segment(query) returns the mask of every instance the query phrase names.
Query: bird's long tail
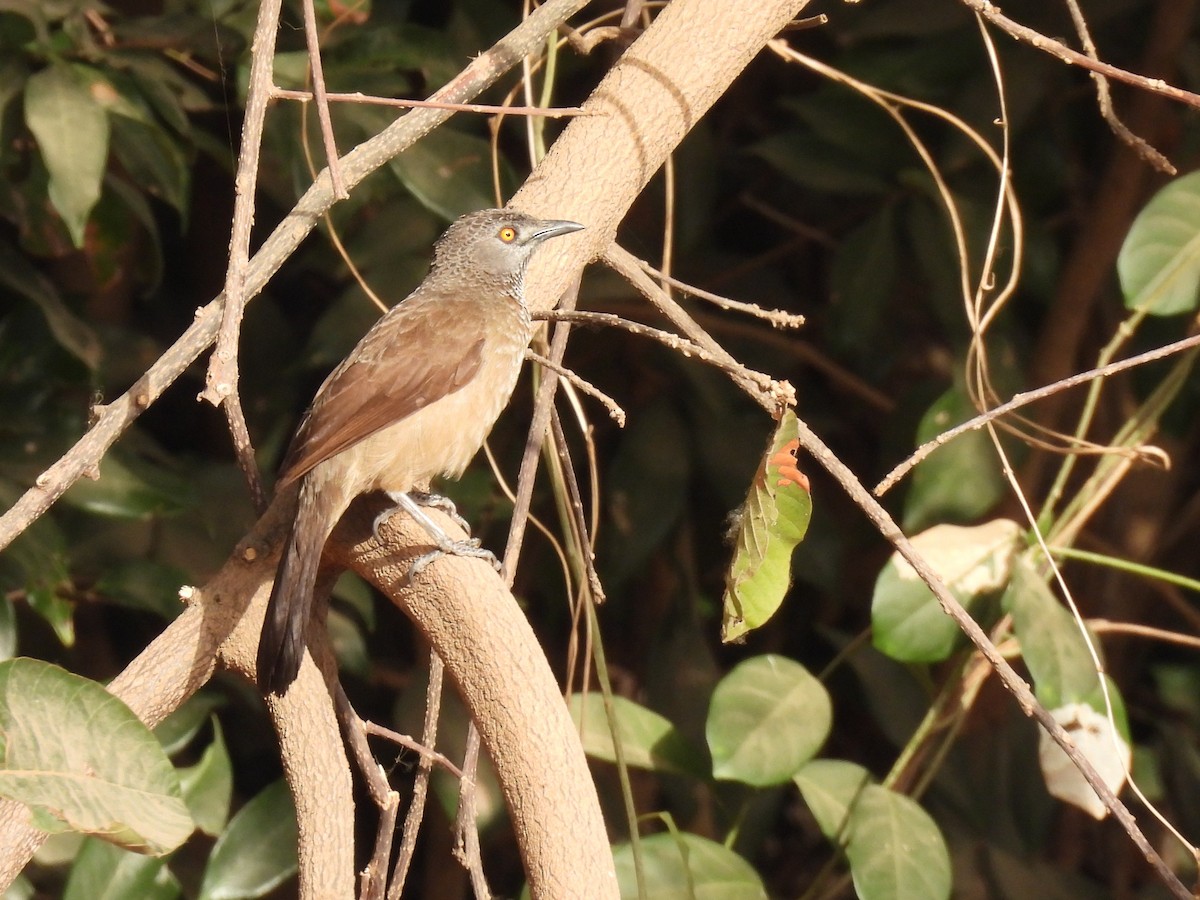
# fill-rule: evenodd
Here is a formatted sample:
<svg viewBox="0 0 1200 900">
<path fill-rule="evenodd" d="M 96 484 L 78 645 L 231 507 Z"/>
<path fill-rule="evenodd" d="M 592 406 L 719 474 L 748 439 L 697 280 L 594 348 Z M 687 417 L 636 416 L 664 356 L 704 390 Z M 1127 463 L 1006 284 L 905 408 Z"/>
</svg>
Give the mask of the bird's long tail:
<svg viewBox="0 0 1200 900">
<path fill-rule="evenodd" d="M 311 485 L 302 484 L 298 509 L 276 573 L 259 642 L 257 657 L 257 679 L 261 690 L 279 695 L 295 680 L 306 648 L 306 636 L 313 603 L 313 595 L 323 548 L 332 526 L 330 516 L 318 511 L 318 505 L 310 493 Z M 337 520 L 340 510 L 331 518 L 334 524 Z"/>
</svg>

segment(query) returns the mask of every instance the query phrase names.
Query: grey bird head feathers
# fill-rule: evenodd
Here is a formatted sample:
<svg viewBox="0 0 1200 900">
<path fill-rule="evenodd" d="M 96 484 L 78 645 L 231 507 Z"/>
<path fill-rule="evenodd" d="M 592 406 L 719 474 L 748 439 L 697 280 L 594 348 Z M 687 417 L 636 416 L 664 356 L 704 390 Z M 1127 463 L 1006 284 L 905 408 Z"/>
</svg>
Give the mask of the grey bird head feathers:
<svg viewBox="0 0 1200 900">
<path fill-rule="evenodd" d="M 436 281 L 455 280 L 468 271 L 475 282 L 487 281 L 513 297 L 522 297 L 525 271 L 535 249 L 546 239 L 584 229 L 582 224 L 565 220 L 541 220 L 513 210 L 486 209 L 464 215 L 453 223 L 436 243 L 430 277 Z"/>
</svg>

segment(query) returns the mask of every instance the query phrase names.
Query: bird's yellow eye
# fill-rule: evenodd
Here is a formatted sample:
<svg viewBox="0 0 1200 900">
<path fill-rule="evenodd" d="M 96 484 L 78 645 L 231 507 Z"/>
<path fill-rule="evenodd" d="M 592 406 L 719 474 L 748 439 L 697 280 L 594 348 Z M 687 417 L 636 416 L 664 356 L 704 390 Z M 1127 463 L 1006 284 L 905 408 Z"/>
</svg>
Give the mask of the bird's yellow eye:
<svg viewBox="0 0 1200 900">
<path fill-rule="evenodd" d="M 514 228 L 510 226 L 504 226 L 498 231 L 498 236 L 501 241 L 505 243 L 510 243 L 514 241 L 516 237 L 516 232 Z"/>
</svg>

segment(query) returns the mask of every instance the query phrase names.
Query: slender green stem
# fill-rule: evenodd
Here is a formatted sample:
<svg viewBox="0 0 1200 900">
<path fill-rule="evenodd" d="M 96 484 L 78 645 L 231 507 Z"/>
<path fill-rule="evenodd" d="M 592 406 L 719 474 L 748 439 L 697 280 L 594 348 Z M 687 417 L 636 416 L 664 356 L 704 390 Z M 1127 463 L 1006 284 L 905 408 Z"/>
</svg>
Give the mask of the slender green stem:
<svg viewBox="0 0 1200 900">
<path fill-rule="evenodd" d="M 1200 593 L 1200 580 L 1195 579 L 1155 567 L 1116 557 L 1065 547 L 1051 547 L 1051 552 L 1058 558 L 1076 560 L 1095 564 L 1164 582 L 1182 588 Z"/>
<path fill-rule="evenodd" d="M 594 604 L 585 602 L 589 626 L 593 635 L 592 644 L 593 656 L 607 720 L 613 744 L 616 766 L 626 814 L 639 898 L 647 898 L 647 894 L 637 812 L 635 808 L 628 768 L 625 758 L 623 742 L 613 700 L 613 694 Z"/>
<path fill-rule="evenodd" d="M 1132 448 L 1147 441 L 1157 429 L 1162 415 L 1184 386 L 1195 365 L 1197 351 L 1193 350 L 1182 354 L 1164 378 L 1113 438 L 1112 445 L 1119 448 Z M 1099 497 L 1105 496 L 1111 488 L 1110 481 L 1115 475 L 1119 476 L 1128 463 L 1126 456 L 1109 453 L 1102 457 L 1095 471 L 1075 494 L 1059 519 L 1046 533 L 1047 543 L 1071 543 L 1063 539 L 1064 535 L 1072 535 L 1079 528 Z"/>
<path fill-rule="evenodd" d="M 929 708 L 882 782 L 883 787 L 892 789 L 913 763 L 916 755 L 939 727 L 946 709 L 958 698 L 958 686 L 965 663 L 970 657 L 970 653 L 962 652 L 952 674 L 946 678 L 944 686 Z"/>
<path fill-rule="evenodd" d="M 1043 505 L 1039 520 L 1046 524 L 1053 518 L 1055 507 L 1062 496 L 1069 478 L 1078 460 L 1078 454 L 1068 452 Z M 1140 309 L 1133 312 L 1118 328 L 1111 340 L 1101 351 L 1097 360 L 1097 368 L 1107 365 L 1132 335 L 1146 315 L 1144 310 Z M 1090 383 L 1083 410 L 1075 430 L 1074 436 L 1078 442 L 1084 440 L 1093 420 L 1105 379 L 1097 378 Z"/>
</svg>

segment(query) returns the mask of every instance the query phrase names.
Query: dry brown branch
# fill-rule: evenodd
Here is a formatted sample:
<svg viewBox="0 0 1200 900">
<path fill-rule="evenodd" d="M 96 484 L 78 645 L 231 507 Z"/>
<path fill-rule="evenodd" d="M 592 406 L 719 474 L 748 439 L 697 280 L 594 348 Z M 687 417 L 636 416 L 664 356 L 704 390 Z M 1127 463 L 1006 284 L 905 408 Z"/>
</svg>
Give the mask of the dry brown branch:
<svg viewBox="0 0 1200 900">
<path fill-rule="evenodd" d="M 686 340 L 665 332 L 659 332 L 660 340 L 677 350 L 691 344 L 693 355 L 730 373 L 736 382 L 761 406 L 776 419 L 782 409 L 795 403 L 794 391 L 784 382 L 777 382 L 760 373 L 754 373 L 744 367 L 726 351 L 672 298 L 667 295 L 642 269 L 638 259 L 614 243 L 605 248 L 603 259 L 612 268 L 624 277 L 686 335 Z M 623 321 L 610 323 L 624 328 Z"/>
<path fill-rule="evenodd" d="M 512 586 L 520 555 L 529 514 L 539 454 L 546 438 L 549 420 L 558 386 L 558 378 L 546 378 L 540 384 L 535 397 L 532 421 L 528 430 L 518 475 L 516 492 L 513 499 L 514 509 L 506 542 L 502 572 L 506 585 Z M 560 366 L 564 357 L 570 329 L 569 323 L 562 323 L 556 326 L 546 362 L 551 366 Z M 566 310 L 573 310 L 577 297 L 577 287 L 566 293 L 559 305 Z"/>
<path fill-rule="evenodd" d="M 480 747 L 480 733 L 472 721 L 468 726 L 464 752 L 463 774 L 460 780 L 459 803 L 455 826 L 456 839 L 453 854 L 469 875 L 474 895 L 477 900 L 491 900 L 492 895 L 484 872 L 479 839 L 477 817 L 477 778 Z"/>
<path fill-rule="evenodd" d="M 1130 635 L 1184 647 L 1191 650 L 1200 650 L 1200 637 L 1136 623 L 1111 621 L 1102 619 L 1088 619 L 1086 623 L 1089 629 L 1098 634 Z"/>
<path fill-rule="evenodd" d="M 497 106 L 485 104 L 454 103 L 426 100 L 380 97 L 354 92 L 343 93 L 329 92 L 324 95 L 329 102 L 342 102 L 386 106 L 405 109 L 421 108 L 489 115 L 515 115 L 557 118 L 577 116 L 586 114 L 578 107 L 553 107 Z M 308 102 L 314 99 L 312 92 L 275 87 L 272 91 L 272 97 Z"/>
<path fill-rule="evenodd" d="M 660 271 L 644 260 L 638 260 L 642 270 L 652 277 L 656 278 L 688 295 L 705 300 L 723 310 L 743 313 L 766 322 L 777 328 L 801 328 L 805 323 L 805 316 L 776 309 L 768 309 L 755 304 L 733 299 L 696 287 Z"/>
<path fill-rule="evenodd" d="M 967 431 L 977 430 L 995 419 L 1029 404 L 1098 378 L 1104 378 L 1183 351 L 1200 347 L 1200 334 L 1189 337 L 1101 367 L 1085 371 L 1043 387 L 1015 394 L 1010 400 L 942 433 L 924 444 L 887 474 L 872 491 L 877 496 L 882 496 L 913 468 L 935 450 Z"/>
<path fill-rule="evenodd" d="M 1200 95 L 1172 86 L 1162 79 L 1143 76 L 1092 58 L 1007 17 L 989 0 L 961 0 L 965 5 L 1011 36 L 1049 54 L 1070 65 L 1075 65 L 1113 80 L 1132 85 L 1150 93 L 1158 94 L 1196 108 L 1200 108 Z"/>
<path fill-rule="evenodd" d="M 1145 161 L 1165 174 L 1172 176 L 1177 174 L 1176 168 L 1168 159 L 1145 140 L 1133 132 L 1118 116 L 1113 105 L 1110 86 L 1107 77 L 1098 71 L 1091 71 L 1091 77 L 1096 87 L 1098 108 L 1102 116 L 1116 135 Z M 1099 62 L 1099 55 L 1086 20 L 1077 0 L 1065 0 L 1078 36 L 1087 56 L 1095 62 Z"/>
<path fill-rule="evenodd" d="M 412 862 L 418 832 L 424 813 L 433 761 L 430 757 L 421 755 L 403 828 L 401 845 L 392 873 L 387 900 L 399 900 Z M 444 679 L 444 665 L 436 653 L 431 653 L 426 694 L 426 708 L 421 739 L 423 746 L 432 750 L 436 742 Z M 461 777 L 461 772 L 455 770 L 456 777 Z"/>
<path fill-rule="evenodd" d="M 342 178 L 338 152 L 332 125 L 320 51 L 320 40 L 317 28 L 314 0 L 303 0 L 302 4 L 307 55 L 312 87 L 312 95 L 316 102 L 319 123 L 326 160 L 330 173 L 331 185 L 335 200 L 346 200 L 349 195 Z"/>
<path fill-rule="evenodd" d="M 603 312 L 550 310 L 538 314 L 539 318 L 560 322 L 570 322 L 615 327 L 635 335 L 649 338 L 687 358 L 695 358 L 727 373 L 739 384 L 753 386 L 746 392 L 774 414 L 779 408 L 779 398 L 791 396 L 790 387 L 737 362 L 724 351 L 714 352 L 687 338 L 612 314 Z M 769 406 L 765 400 L 772 401 Z"/>
<path fill-rule="evenodd" d="M 352 563 L 357 571 L 402 605 L 450 671 L 497 768 L 534 897 L 593 897 L 616 896 L 604 823 L 589 813 L 596 799 L 585 760 L 552 672 L 526 619 L 496 572 L 480 561 L 446 557 L 425 569 L 416 588 L 408 588 L 408 560 L 428 548 L 428 537 L 420 526 L 404 517 L 392 517 L 381 528 L 381 539 L 370 538 L 372 510 L 360 505 L 343 523 L 330 546 L 338 563 Z M 438 520 L 451 535 L 460 534 L 446 517 Z"/>
<path fill-rule="evenodd" d="M 564 477 L 566 489 L 567 516 L 571 523 L 571 530 L 575 535 L 575 543 L 582 561 L 589 596 L 586 600 L 596 605 L 602 604 L 606 598 L 603 586 L 595 568 L 594 535 L 590 532 L 582 500 L 582 495 L 571 459 L 565 434 L 557 409 L 551 409 L 551 422 L 553 443 Z M 577 626 L 577 621 L 573 621 L 573 633 Z M 578 617 L 578 609 L 573 613 Z"/>
<path fill-rule="evenodd" d="M 379 810 L 379 818 L 374 849 L 371 859 L 361 872 L 359 900 L 379 900 L 384 896 L 400 795 L 389 784 L 382 769 L 373 757 L 367 738 L 366 723 L 356 713 L 339 680 L 335 679 L 330 685 L 338 719 L 342 732 L 373 801 Z"/>
<path fill-rule="evenodd" d="M 239 395 L 239 337 L 244 308 L 248 299 L 247 284 L 250 233 L 254 218 L 260 149 L 273 76 L 275 40 L 282 0 L 269 0 L 260 6 L 252 42 L 248 92 L 235 183 L 235 203 L 231 231 L 229 259 L 226 273 L 221 323 L 201 398 L 223 409 L 233 442 L 236 458 L 246 480 L 255 509 L 260 513 L 265 509 L 266 498 Z"/>
<path fill-rule="evenodd" d="M 552 372 L 568 382 L 582 392 L 600 402 L 617 425 L 623 427 L 626 421 L 626 414 L 616 401 L 573 371 L 548 359 L 529 349 L 526 354 L 527 359 Z"/>
</svg>

